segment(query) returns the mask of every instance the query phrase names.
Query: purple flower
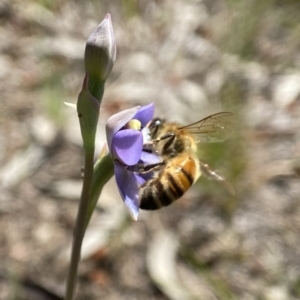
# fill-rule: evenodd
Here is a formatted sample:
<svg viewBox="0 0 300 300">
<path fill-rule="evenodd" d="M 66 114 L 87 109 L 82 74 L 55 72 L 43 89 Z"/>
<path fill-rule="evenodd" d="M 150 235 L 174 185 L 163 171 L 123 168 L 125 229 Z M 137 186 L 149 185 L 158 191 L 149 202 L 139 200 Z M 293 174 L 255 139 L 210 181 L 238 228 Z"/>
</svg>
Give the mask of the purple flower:
<svg viewBox="0 0 300 300">
<path fill-rule="evenodd" d="M 144 151 L 142 146 L 150 140 L 149 131 L 146 126 L 153 117 L 154 111 L 154 104 L 152 103 L 143 107 L 138 106 L 131 109 L 128 109 L 114 115 L 109 118 L 106 125 L 106 131 L 108 147 L 111 155 L 114 161 L 114 169 L 116 181 L 119 191 L 128 209 L 134 220 L 137 220 L 139 209 L 139 187 L 154 174 L 150 173 L 139 173 L 138 170 L 137 164 L 148 165 L 158 163 L 161 161 L 157 155 Z"/>
</svg>

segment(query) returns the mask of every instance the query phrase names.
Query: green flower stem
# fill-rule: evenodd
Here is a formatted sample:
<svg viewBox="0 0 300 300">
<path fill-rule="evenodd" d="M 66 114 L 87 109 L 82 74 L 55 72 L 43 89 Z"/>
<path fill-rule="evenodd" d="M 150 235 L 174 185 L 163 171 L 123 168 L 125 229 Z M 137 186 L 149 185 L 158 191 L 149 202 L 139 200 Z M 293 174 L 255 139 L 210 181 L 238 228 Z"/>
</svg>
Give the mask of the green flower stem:
<svg viewBox="0 0 300 300">
<path fill-rule="evenodd" d="M 104 186 L 114 174 L 114 168 L 113 161 L 110 156 L 109 154 L 102 158 L 97 161 L 94 167 L 94 172 L 89 203 L 86 222 L 86 227 L 87 227 L 98 200 Z"/>
<path fill-rule="evenodd" d="M 101 102 L 104 92 L 105 81 L 101 82 L 100 83 L 99 79 L 92 76 L 90 76 L 89 79 L 88 85 L 88 89 L 92 96 L 98 99 L 100 106 L 101 104 Z"/>
<path fill-rule="evenodd" d="M 84 176 L 81 197 L 74 231 L 71 258 L 67 282 L 66 293 L 65 300 L 73 300 L 75 291 L 78 266 L 80 259 L 82 242 L 86 228 L 101 192 L 104 185 L 113 175 L 113 164 L 109 156 L 103 157 L 95 164 L 95 177 L 93 180 L 94 165 L 95 139 L 100 107 L 104 91 L 105 82 L 113 67 L 116 57 L 116 44 L 110 14 L 107 14 L 105 18 L 93 32 L 90 36 L 86 44 L 84 59 L 85 67 L 85 75 L 81 92 L 79 94 L 77 104 L 77 110 L 79 119 L 85 154 Z"/>
<path fill-rule="evenodd" d="M 86 227 L 87 215 L 89 204 L 90 191 L 92 186 L 93 179 L 94 157 L 94 149 L 89 150 L 91 151 L 85 153 L 85 158 L 84 175 L 83 184 L 80 202 L 75 226 L 73 239 L 71 259 L 68 276 L 67 283 L 67 289 L 66 293 L 65 300 L 73 300 L 76 283 L 78 264 L 80 260 L 81 248 L 82 243 Z"/>
</svg>

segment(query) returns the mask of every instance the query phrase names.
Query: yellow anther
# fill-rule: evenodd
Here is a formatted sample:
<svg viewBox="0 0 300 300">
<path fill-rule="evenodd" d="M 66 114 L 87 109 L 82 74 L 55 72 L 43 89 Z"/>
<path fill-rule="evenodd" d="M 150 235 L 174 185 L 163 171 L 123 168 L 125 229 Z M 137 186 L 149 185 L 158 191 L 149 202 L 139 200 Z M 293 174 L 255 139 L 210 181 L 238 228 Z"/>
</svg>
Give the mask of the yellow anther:
<svg viewBox="0 0 300 300">
<path fill-rule="evenodd" d="M 128 129 L 133 129 L 140 130 L 141 128 L 141 123 L 140 121 L 136 119 L 133 119 L 131 120 L 127 123 L 125 127 Z"/>
</svg>

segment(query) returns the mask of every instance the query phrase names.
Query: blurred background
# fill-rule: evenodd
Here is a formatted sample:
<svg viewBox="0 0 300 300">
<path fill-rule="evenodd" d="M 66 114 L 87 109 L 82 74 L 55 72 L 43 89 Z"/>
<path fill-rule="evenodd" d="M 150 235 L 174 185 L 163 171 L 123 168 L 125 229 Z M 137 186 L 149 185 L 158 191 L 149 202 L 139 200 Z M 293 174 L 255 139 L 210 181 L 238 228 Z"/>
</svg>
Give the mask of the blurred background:
<svg viewBox="0 0 300 300">
<path fill-rule="evenodd" d="M 76 112 L 62 102 L 75 103 L 84 77 L 83 56 L 86 40 L 107 13 L 111 13 L 117 44 L 117 61 L 107 82 L 100 118 L 97 143 L 98 152 L 105 142 L 104 125 L 109 116 L 123 109 L 154 102 L 157 116 L 187 124 L 219 111 L 233 111 L 238 122 L 231 139 L 223 143 L 199 145 L 199 157 L 225 177 L 235 190 L 233 196 L 226 185 L 203 178 L 181 199 L 170 207 L 154 212 L 141 212 L 138 222 L 132 221 L 119 195 L 113 178 L 103 192 L 87 232 L 82 252 L 83 259 L 79 269 L 78 299 L 133 300 L 232 300 L 295 300 L 300 298 L 300 184 L 299 180 L 300 122 L 300 3 L 296 0 L 132 0 L 90 1 L 42 0 L 37 1 L 2 0 L 0 4 L 0 197 L 0 299 L 43 300 L 62 299 L 67 272 L 72 234 L 82 182 L 83 151 Z"/>
</svg>

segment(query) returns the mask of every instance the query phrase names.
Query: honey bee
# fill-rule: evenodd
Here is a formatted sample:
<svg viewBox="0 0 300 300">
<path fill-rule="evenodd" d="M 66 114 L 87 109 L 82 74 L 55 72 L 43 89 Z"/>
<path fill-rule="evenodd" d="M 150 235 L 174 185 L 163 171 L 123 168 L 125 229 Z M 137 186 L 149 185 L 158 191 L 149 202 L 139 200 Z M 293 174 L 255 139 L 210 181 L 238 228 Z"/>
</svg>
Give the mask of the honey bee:
<svg viewBox="0 0 300 300">
<path fill-rule="evenodd" d="M 144 150 L 153 153 L 161 157 L 162 162 L 154 165 L 146 165 L 140 168 L 140 173 L 154 172 L 154 176 L 143 184 L 140 188 L 140 208 L 147 210 L 156 210 L 169 205 L 180 198 L 196 181 L 200 177 L 201 173 L 211 179 L 225 182 L 224 178 L 216 172 L 210 169 L 208 165 L 200 161 L 196 154 L 198 142 L 217 142 L 224 141 L 229 135 L 234 124 L 233 118 L 233 114 L 229 112 L 221 112 L 209 116 L 201 120 L 186 126 L 182 126 L 179 124 L 165 121 L 159 118 L 155 118 L 147 125 L 150 133 L 150 141 L 145 145 Z"/>
</svg>

